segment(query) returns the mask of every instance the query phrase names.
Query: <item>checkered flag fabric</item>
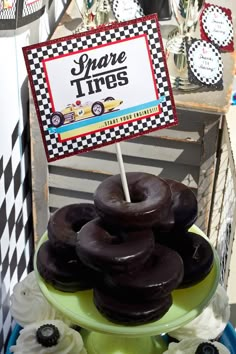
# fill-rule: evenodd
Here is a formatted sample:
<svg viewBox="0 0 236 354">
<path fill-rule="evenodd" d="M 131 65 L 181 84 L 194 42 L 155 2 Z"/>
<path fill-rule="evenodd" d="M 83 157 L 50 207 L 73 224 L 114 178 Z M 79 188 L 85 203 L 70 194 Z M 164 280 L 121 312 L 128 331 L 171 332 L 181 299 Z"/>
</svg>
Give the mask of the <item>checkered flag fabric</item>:
<svg viewBox="0 0 236 354">
<path fill-rule="evenodd" d="M 209 6 L 205 8 L 202 14 L 202 26 L 205 33 L 211 42 L 213 42 L 216 46 L 220 47 L 224 47 L 230 44 L 233 40 L 234 36 L 233 25 L 232 21 L 223 10 L 219 7 L 214 5 L 215 6 Z M 219 32 L 219 33 L 212 31 L 212 21 L 208 18 L 212 18 L 213 14 L 218 18 L 222 17 L 224 19 L 226 28 L 228 32 L 228 36 L 226 37 Z"/>
<path fill-rule="evenodd" d="M 151 15 L 140 19 L 128 22 L 124 25 L 108 27 L 98 31 L 77 35 L 71 36 L 66 39 L 47 42 L 41 46 L 29 47 L 24 49 L 24 53 L 31 79 L 31 86 L 36 103 L 41 130 L 48 161 L 51 161 L 75 154 L 80 153 L 122 140 L 127 139 L 159 129 L 173 125 L 177 122 L 174 109 L 174 103 L 169 82 L 167 76 L 167 68 L 164 58 L 159 31 L 157 29 L 157 19 L 155 15 Z M 151 57 L 153 70 L 155 74 L 155 83 L 158 89 L 159 97 L 165 97 L 164 102 L 160 103 L 160 113 L 150 118 L 141 118 L 128 124 L 124 123 L 115 128 L 102 130 L 92 134 L 88 134 L 84 136 L 74 137 L 65 141 L 60 141 L 58 133 L 48 132 L 51 125 L 50 119 L 52 111 L 52 107 L 46 77 L 43 66 L 42 59 L 54 58 L 63 54 L 66 55 L 75 51 L 84 50 L 116 41 L 129 39 L 146 33 Z"/>
<path fill-rule="evenodd" d="M 33 240 L 32 230 L 31 201 L 30 174 L 30 169 L 28 165 L 29 157 L 29 149 L 28 126 L 25 127 L 21 134 L 19 131 L 19 124 L 17 124 L 12 134 L 12 153 L 5 165 L 2 156 L 0 159 L 0 287 L 1 291 L 0 295 L 0 353 L 4 354 L 4 350 L 12 325 L 12 318 L 10 312 L 10 298 L 14 285 L 25 277 L 32 268 Z"/>
</svg>

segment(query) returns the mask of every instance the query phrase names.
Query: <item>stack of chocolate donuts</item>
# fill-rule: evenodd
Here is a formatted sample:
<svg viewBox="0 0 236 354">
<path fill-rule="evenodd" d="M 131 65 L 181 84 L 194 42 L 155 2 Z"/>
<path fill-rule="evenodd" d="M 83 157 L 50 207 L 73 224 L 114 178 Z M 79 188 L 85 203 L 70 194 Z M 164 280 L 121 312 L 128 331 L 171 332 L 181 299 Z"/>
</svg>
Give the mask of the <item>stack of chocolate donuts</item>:
<svg viewBox="0 0 236 354">
<path fill-rule="evenodd" d="M 78 257 L 76 253 L 77 232 L 89 221 L 97 217 L 97 213 L 93 204 L 85 203 L 68 205 L 57 210 L 49 219 L 47 232 L 48 234 L 48 240 L 39 247 L 36 260 L 38 272 L 48 283 L 53 285 L 58 290 L 66 292 L 75 292 L 81 290 L 89 289 L 94 286 L 94 282 L 97 278 L 96 272 L 84 265 Z"/>
<path fill-rule="evenodd" d="M 97 189 L 94 196 L 94 208 L 92 213 L 81 222 L 78 213 L 71 223 L 72 218 L 65 220 L 65 214 L 72 215 L 70 206 L 60 209 L 49 219 L 48 232 L 49 241 L 43 244 L 44 254 L 40 247 L 37 258 L 38 271 L 45 280 L 53 284 L 52 280 L 48 278 L 47 265 L 42 267 L 43 260 L 42 253 L 49 264 L 53 247 L 53 254 L 70 260 L 69 264 L 74 265 L 80 285 L 80 289 L 74 288 L 74 291 L 89 287 L 93 288 L 95 306 L 105 317 L 114 322 L 123 324 L 136 325 L 158 320 L 168 311 L 172 303 L 172 292 L 175 288 L 190 286 L 200 281 L 210 272 L 213 262 L 213 252 L 209 243 L 203 238 L 193 233 L 188 232 L 189 227 L 194 223 L 197 217 L 197 201 L 192 191 L 181 183 L 171 180 L 165 180 L 151 174 L 131 172 L 126 174 L 131 202 L 125 201 L 120 175 L 111 176 L 104 180 Z M 68 257 L 69 245 L 72 256 Z M 62 282 L 60 280 L 60 290 L 63 290 Z M 55 264 L 55 259 L 51 263 Z"/>
</svg>

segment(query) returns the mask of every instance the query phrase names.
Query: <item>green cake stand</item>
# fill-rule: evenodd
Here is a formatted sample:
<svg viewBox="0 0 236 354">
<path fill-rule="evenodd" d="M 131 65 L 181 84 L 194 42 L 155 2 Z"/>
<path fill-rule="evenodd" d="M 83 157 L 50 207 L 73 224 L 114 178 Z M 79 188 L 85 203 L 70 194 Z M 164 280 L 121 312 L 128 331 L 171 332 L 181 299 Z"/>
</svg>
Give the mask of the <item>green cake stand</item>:
<svg viewBox="0 0 236 354">
<path fill-rule="evenodd" d="M 182 326 L 186 324 L 198 316 L 209 303 L 215 292 L 219 282 L 220 272 L 219 257 L 213 247 L 214 261 L 212 269 L 205 279 L 192 287 L 176 290 L 172 292 L 173 298 L 173 303 L 170 309 L 160 320 L 143 325 L 133 326 L 128 326 L 116 324 L 111 322 L 101 315 L 93 303 L 93 290 L 70 293 L 61 292 L 57 290 L 43 280 L 38 273 L 35 260 L 37 256 L 37 251 L 41 244 L 47 240 L 46 232 L 41 238 L 39 242 L 35 253 L 34 266 L 40 289 L 48 301 L 74 323 L 83 328 L 81 333 L 83 337 L 88 354 L 162 354 L 167 348 L 166 343 L 161 335 Z M 189 230 L 203 237 L 207 238 L 198 227 L 194 226 Z"/>
</svg>

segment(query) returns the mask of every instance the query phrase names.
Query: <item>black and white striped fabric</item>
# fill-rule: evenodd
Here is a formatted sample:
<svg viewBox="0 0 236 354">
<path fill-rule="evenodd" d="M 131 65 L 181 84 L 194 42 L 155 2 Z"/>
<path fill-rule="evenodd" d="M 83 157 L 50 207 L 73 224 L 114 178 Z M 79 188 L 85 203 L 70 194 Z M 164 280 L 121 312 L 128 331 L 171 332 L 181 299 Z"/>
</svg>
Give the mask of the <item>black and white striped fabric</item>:
<svg viewBox="0 0 236 354">
<path fill-rule="evenodd" d="M 4 161 L 6 156 L 0 158 L 0 290 L 0 353 L 5 354 L 4 348 L 11 329 L 12 321 L 10 310 L 10 295 L 15 284 L 25 277 L 32 268 L 33 239 L 32 230 L 31 199 L 30 176 L 30 169 L 28 165 L 29 157 L 29 147 L 28 130 L 26 126 L 20 134 L 19 124 L 17 124 L 11 136 L 12 144 L 12 152 L 7 161 Z"/>
<path fill-rule="evenodd" d="M 146 133 L 147 131 L 160 129 L 176 124 L 176 119 L 174 109 L 174 104 L 170 85 L 167 76 L 167 69 L 161 45 L 161 41 L 159 33 L 157 29 L 157 21 L 155 16 L 150 17 L 132 21 L 123 26 L 113 26 L 111 28 L 84 35 L 76 35 L 63 40 L 59 39 L 44 45 L 29 48 L 26 53 L 28 64 L 32 79 L 32 86 L 34 91 L 34 95 L 38 106 L 39 120 L 43 134 L 43 139 L 48 161 L 56 160 L 77 153 L 82 152 L 101 147 L 101 145 L 114 143 L 120 140 L 127 139 Z M 68 54 L 81 49 L 85 49 L 104 44 L 137 36 L 146 33 L 148 42 L 156 84 L 159 92 L 159 97 L 164 96 L 165 100 L 160 104 L 161 114 L 147 118 L 142 118 L 137 121 L 122 124 L 117 127 L 100 131 L 93 134 L 89 134 L 61 142 L 57 134 L 49 133 L 47 129 L 51 126 L 50 118 L 52 110 L 46 79 L 43 67 L 42 60 L 63 54 Z"/>
</svg>

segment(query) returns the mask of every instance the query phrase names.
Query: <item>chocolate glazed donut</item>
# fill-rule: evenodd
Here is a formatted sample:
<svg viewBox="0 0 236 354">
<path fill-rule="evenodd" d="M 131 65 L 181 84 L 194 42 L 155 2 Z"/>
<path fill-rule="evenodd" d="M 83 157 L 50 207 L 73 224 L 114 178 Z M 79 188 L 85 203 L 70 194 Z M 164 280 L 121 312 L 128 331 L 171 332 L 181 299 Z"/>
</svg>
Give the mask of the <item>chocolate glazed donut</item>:
<svg viewBox="0 0 236 354">
<path fill-rule="evenodd" d="M 104 285 L 115 298 L 126 299 L 127 302 L 135 302 L 157 300 L 169 294 L 181 284 L 184 274 L 184 267 L 182 259 L 177 252 L 159 244 L 156 244 L 154 251 L 142 268 L 136 273 L 122 273 L 111 275 L 106 273 L 104 280 Z"/>
<path fill-rule="evenodd" d="M 93 219 L 97 216 L 95 208 L 93 204 L 85 203 L 79 204 L 73 204 L 65 206 L 59 209 L 54 213 L 51 216 L 48 223 L 48 238 L 56 253 L 60 254 L 62 256 L 67 258 L 76 257 L 76 251 L 75 251 L 77 236 L 77 232 L 89 221 Z"/>
<path fill-rule="evenodd" d="M 194 194 L 191 189 L 182 183 L 178 182 L 174 180 L 166 179 L 165 181 L 169 184 L 171 191 L 173 203 L 172 207 L 172 211 L 174 215 L 174 230 L 183 230 L 183 229 L 187 230 L 189 228 L 193 225 L 197 218 L 198 210 L 197 200 Z"/>
<path fill-rule="evenodd" d="M 54 252 L 53 248 L 48 240 L 41 245 L 38 251 L 36 261 L 37 265 L 37 269 L 42 278 L 47 282 L 53 285 L 57 289 L 64 292 L 74 292 L 82 290 L 91 289 L 95 284 L 99 275 L 94 271 L 84 265 L 77 257 L 68 261 L 62 258 L 59 258 Z"/>
<path fill-rule="evenodd" d="M 159 299 L 154 301 L 147 301 L 139 303 L 127 303 L 123 300 L 119 301 L 119 300 L 111 296 L 105 292 L 101 292 L 97 289 L 94 289 L 93 297 L 94 303 L 98 310 L 105 317 L 111 321 L 115 323 L 123 324 L 128 325 L 139 325 L 156 321 L 162 317 L 168 311 L 172 304 L 172 298 L 171 294 Z"/>
<path fill-rule="evenodd" d="M 112 272 L 120 272 L 137 270 L 144 264 L 151 254 L 154 249 L 155 243 L 153 233 L 151 229 L 132 231 L 111 230 L 101 219 L 96 219 L 89 222 L 82 228 L 78 234 L 76 249 L 78 257 L 80 258 L 83 263 L 92 268 L 99 271 L 103 271 L 107 273 Z"/>
<path fill-rule="evenodd" d="M 156 176 L 146 173 L 141 173 L 131 172 L 126 174 L 131 201 L 130 203 L 125 200 L 120 174 L 106 178 L 99 186 L 95 192 L 94 198 L 94 202 L 98 215 L 108 223 L 124 228 L 144 228 L 151 227 L 166 218 L 171 206 L 171 192 L 168 183 Z"/>
<path fill-rule="evenodd" d="M 184 268 L 184 276 L 182 282 L 178 287 L 183 288 L 191 286 L 199 282 L 205 278 L 211 270 L 213 265 L 214 257 L 213 251 L 211 246 L 208 240 L 197 234 L 192 232 L 187 232 L 183 232 L 169 233 L 158 233 L 155 235 L 157 242 L 162 244 L 177 252 L 183 260 Z"/>
</svg>

